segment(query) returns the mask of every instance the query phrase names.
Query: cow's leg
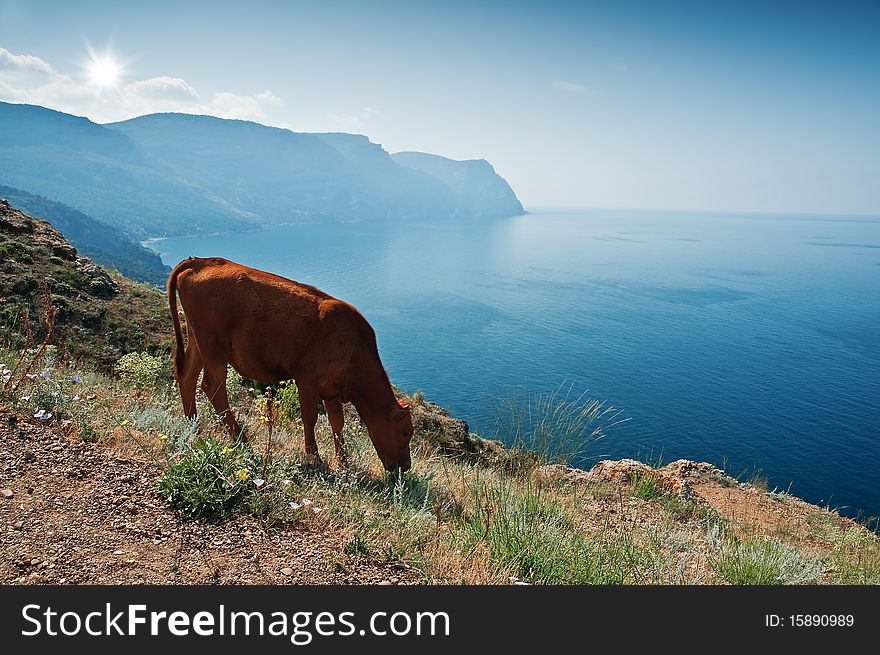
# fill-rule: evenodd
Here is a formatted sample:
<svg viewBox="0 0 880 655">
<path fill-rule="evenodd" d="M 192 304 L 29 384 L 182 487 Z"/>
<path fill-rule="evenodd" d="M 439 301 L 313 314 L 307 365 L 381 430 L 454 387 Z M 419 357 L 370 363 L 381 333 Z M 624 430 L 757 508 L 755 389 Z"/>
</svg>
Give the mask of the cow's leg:
<svg viewBox="0 0 880 655">
<path fill-rule="evenodd" d="M 304 462 L 317 467 L 324 466 L 319 454 L 315 435 L 315 429 L 318 413 L 318 395 L 316 387 L 306 384 L 301 384 L 297 381 L 304 435 Z"/>
<path fill-rule="evenodd" d="M 344 419 L 343 404 L 337 399 L 331 400 L 324 400 L 324 405 L 333 434 L 336 459 L 339 466 L 347 466 L 347 457 L 343 435 Z"/>
<path fill-rule="evenodd" d="M 206 364 L 202 384 L 202 388 L 217 412 L 221 417 L 224 424 L 234 440 L 242 439 L 247 440 L 229 405 L 226 383 L 227 373 L 226 362 L 215 364 Z"/>
<path fill-rule="evenodd" d="M 179 392 L 181 397 L 184 413 L 187 418 L 191 418 L 196 416 L 196 392 L 198 384 L 198 378 L 203 366 L 203 358 L 195 342 L 191 337 L 184 353 L 184 364 L 182 373 L 177 377 Z"/>
</svg>

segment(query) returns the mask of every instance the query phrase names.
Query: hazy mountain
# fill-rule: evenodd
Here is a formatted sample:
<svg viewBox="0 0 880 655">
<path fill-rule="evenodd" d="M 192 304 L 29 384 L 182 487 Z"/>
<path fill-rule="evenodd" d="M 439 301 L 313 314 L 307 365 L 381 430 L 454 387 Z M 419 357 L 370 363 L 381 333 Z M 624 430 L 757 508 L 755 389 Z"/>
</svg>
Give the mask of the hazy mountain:
<svg viewBox="0 0 880 655">
<path fill-rule="evenodd" d="M 124 134 L 78 117 L 32 105 L 14 105 L 0 102 L 0 183 L 28 191 L 74 207 L 99 220 L 116 225 L 130 234 L 142 237 L 169 233 L 180 234 L 203 230 L 242 229 L 255 226 L 255 218 L 242 216 L 232 209 L 223 207 L 205 196 L 204 192 L 148 159 L 139 145 Z"/>
<path fill-rule="evenodd" d="M 0 198 L 7 200 L 9 204 L 33 216 L 47 221 L 81 252 L 103 266 L 116 269 L 128 277 L 157 284 L 164 284 L 170 271 L 157 254 L 132 240 L 118 228 L 99 221 L 69 206 L 17 189 L 0 185 Z"/>
<path fill-rule="evenodd" d="M 453 175 L 435 175 L 430 166 L 402 165 L 376 144 L 361 135 L 296 133 L 251 122 L 181 114 L 153 114 L 106 126 L 36 106 L 0 103 L 0 182 L 68 204 L 103 222 L 111 223 L 138 237 L 238 230 L 301 220 L 357 220 L 522 214 L 521 207 L 506 182 L 487 165 L 483 175 L 467 174 L 464 185 Z M 479 183 L 487 184 L 480 202 Z M 468 167 L 473 163 L 443 161 Z M 500 199 L 495 207 L 490 203 L 493 197 Z"/>
<path fill-rule="evenodd" d="M 523 208 L 513 191 L 503 178 L 499 177 L 490 163 L 484 160 L 472 160 L 458 161 L 431 154 L 407 151 L 390 155 L 394 162 L 404 166 L 430 175 L 442 181 L 455 192 L 463 202 L 463 210 L 467 215 L 488 217 L 517 215 L 525 213 Z"/>
</svg>

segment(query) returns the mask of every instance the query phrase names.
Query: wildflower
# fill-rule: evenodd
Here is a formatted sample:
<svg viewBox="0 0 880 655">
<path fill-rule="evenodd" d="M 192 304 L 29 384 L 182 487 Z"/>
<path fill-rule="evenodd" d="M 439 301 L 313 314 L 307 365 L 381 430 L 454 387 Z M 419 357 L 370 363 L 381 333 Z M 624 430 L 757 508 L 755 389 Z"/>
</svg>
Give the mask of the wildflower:
<svg viewBox="0 0 880 655">
<path fill-rule="evenodd" d="M 303 506 L 295 502 L 290 502 L 289 505 L 292 508 L 290 509 L 297 510 L 299 509 Z"/>
<path fill-rule="evenodd" d="M 225 447 L 220 451 L 220 455 L 223 456 L 227 455 L 233 452 L 234 449 L 230 447 Z"/>
<path fill-rule="evenodd" d="M 78 375 L 74 375 L 71 379 L 73 383 L 78 384 L 82 383 L 82 377 Z"/>
<path fill-rule="evenodd" d="M 52 414 L 46 410 L 40 409 L 32 417 L 42 420 L 48 420 L 52 418 Z"/>
<path fill-rule="evenodd" d="M 121 421 L 120 425 L 123 426 L 127 425 L 131 422 L 127 419 L 125 419 Z"/>
<path fill-rule="evenodd" d="M 71 400 L 73 401 L 77 401 L 80 400 L 80 396 L 77 394 L 73 396 L 72 396 Z"/>
<path fill-rule="evenodd" d="M 169 440 L 169 436 L 163 433 L 158 434 L 158 439 L 163 442 L 163 443 L 168 441 Z"/>
<path fill-rule="evenodd" d="M 302 505 L 305 506 L 311 505 L 313 501 L 307 498 L 303 498 L 302 501 Z"/>
<path fill-rule="evenodd" d="M 31 398 L 31 396 L 29 395 L 23 395 L 25 396 L 21 396 L 20 400 L 23 402 L 29 402 Z"/>
<path fill-rule="evenodd" d="M 241 468 L 235 471 L 235 475 L 242 481 L 246 481 L 250 478 L 250 473 L 247 468 Z"/>
<path fill-rule="evenodd" d="M 46 369 L 42 371 L 41 376 L 45 379 L 49 379 L 50 377 L 50 371 L 47 369 Z"/>
<path fill-rule="evenodd" d="M 27 373 L 26 376 L 28 379 L 32 380 L 36 378 L 37 376 L 37 374 L 31 373 Z"/>
<path fill-rule="evenodd" d="M 258 488 L 262 487 L 265 483 L 264 479 L 257 478 L 252 480 L 255 486 Z"/>
<path fill-rule="evenodd" d="M 320 507 L 313 507 L 312 509 L 315 514 L 318 514 L 324 510 Z"/>
</svg>

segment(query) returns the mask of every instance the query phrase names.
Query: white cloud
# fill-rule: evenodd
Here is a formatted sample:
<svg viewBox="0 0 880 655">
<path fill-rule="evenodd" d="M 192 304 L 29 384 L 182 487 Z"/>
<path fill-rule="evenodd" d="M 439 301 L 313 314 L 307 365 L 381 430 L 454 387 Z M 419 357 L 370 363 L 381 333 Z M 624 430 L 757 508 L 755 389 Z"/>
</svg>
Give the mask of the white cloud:
<svg viewBox="0 0 880 655">
<path fill-rule="evenodd" d="M 364 129 L 368 121 L 382 112 L 377 109 L 369 107 L 365 107 L 358 113 L 352 113 L 348 112 L 339 114 L 335 113 L 330 113 L 326 115 L 327 121 L 347 129 Z"/>
<path fill-rule="evenodd" d="M 35 56 L 13 53 L 0 47 L 0 100 L 21 103 L 38 104 L 76 115 L 86 116 L 96 122 L 102 123 L 123 120 L 145 114 L 161 112 L 175 112 L 213 115 L 224 118 L 235 118 L 265 122 L 272 120 L 272 112 L 284 105 L 282 100 L 268 90 L 250 95 L 222 91 L 213 94 L 210 102 L 205 102 L 197 90 L 183 79 L 165 75 L 131 82 L 120 87 L 100 89 L 84 81 L 78 81 L 57 71 L 47 62 Z"/>
<path fill-rule="evenodd" d="M 167 100 L 176 100 L 186 102 L 199 102 L 199 96 L 197 91 L 182 79 L 166 76 L 161 76 L 140 81 L 132 82 L 124 87 L 124 93 L 137 97 Z"/>
<path fill-rule="evenodd" d="M 552 87 L 555 90 L 574 95 L 578 95 L 586 93 L 588 89 L 581 85 L 568 81 L 558 80 L 553 82 Z"/>
<path fill-rule="evenodd" d="M 37 72 L 41 72 L 51 76 L 56 76 L 59 74 L 48 63 L 38 57 L 29 55 L 17 55 L 4 48 L 0 48 L 0 70 L 11 70 Z"/>
<path fill-rule="evenodd" d="M 276 96 L 267 90 L 254 95 L 243 95 L 225 92 L 215 94 L 211 105 L 213 114 L 225 118 L 236 118 L 250 120 L 265 120 L 269 107 L 279 107 L 284 103 Z"/>
</svg>

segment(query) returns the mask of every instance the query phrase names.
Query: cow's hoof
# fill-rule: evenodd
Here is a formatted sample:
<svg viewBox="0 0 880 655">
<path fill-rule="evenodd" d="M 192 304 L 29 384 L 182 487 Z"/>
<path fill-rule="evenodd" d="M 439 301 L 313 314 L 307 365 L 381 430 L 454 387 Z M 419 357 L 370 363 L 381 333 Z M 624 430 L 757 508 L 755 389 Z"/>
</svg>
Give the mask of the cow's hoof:
<svg viewBox="0 0 880 655">
<path fill-rule="evenodd" d="M 337 454 L 335 459 L 336 469 L 347 469 L 349 464 L 348 459 L 346 455 L 341 455 Z"/>
<path fill-rule="evenodd" d="M 324 468 L 324 462 L 317 453 L 306 453 L 304 456 L 303 463 L 307 466 L 314 468 Z"/>
</svg>

